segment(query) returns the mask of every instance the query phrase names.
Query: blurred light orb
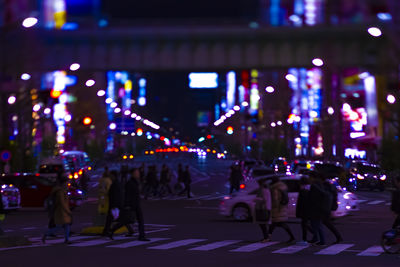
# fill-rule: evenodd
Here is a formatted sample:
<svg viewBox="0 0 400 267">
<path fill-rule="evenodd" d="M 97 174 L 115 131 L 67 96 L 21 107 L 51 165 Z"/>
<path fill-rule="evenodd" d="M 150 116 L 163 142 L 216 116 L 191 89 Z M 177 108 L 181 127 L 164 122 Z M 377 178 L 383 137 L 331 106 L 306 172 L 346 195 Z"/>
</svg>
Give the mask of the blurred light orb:
<svg viewBox="0 0 400 267">
<path fill-rule="evenodd" d="M 121 108 L 118 108 L 118 107 L 114 109 L 114 113 L 120 113 L 121 112 Z"/>
<path fill-rule="evenodd" d="M 276 90 L 271 86 L 267 86 L 265 89 L 266 92 L 268 93 L 272 93 Z"/>
<path fill-rule="evenodd" d="M 37 18 L 33 17 L 27 17 L 29 18 L 25 18 L 22 23 L 22 26 L 26 28 L 28 28 L 32 27 L 37 24 L 38 20 Z"/>
<path fill-rule="evenodd" d="M 382 35 L 382 32 L 379 28 L 375 27 L 370 27 L 368 30 L 368 32 L 370 35 L 374 37 L 378 37 Z"/>
<path fill-rule="evenodd" d="M 318 113 L 315 111 L 310 111 L 309 115 L 311 118 L 315 118 L 318 117 Z"/>
<path fill-rule="evenodd" d="M 291 82 L 297 82 L 297 77 L 295 75 L 291 74 L 288 74 L 285 76 L 286 80 L 287 80 Z"/>
<path fill-rule="evenodd" d="M 80 64 L 76 63 L 74 63 L 70 65 L 70 69 L 71 71 L 75 71 L 79 69 L 80 68 Z"/>
<path fill-rule="evenodd" d="M 113 108 L 117 107 L 118 104 L 116 102 L 112 102 L 110 105 L 111 108 Z"/>
<path fill-rule="evenodd" d="M 334 114 L 334 110 L 333 107 L 328 107 L 327 111 L 329 115 L 333 115 Z"/>
<path fill-rule="evenodd" d="M 273 121 L 270 125 L 272 126 L 270 127 L 276 127 L 276 123 L 274 122 Z"/>
<path fill-rule="evenodd" d="M 242 105 L 244 107 L 246 107 L 250 104 L 248 102 L 244 101 L 243 100 Z"/>
<path fill-rule="evenodd" d="M 86 84 L 87 87 L 90 87 L 94 85 L 95 83 L 95 81 L 91 79 L 87 80 L 85 84 Z"/>
<path fill-rule="evenodd" d="M 396 102 L 396 99 L 394 95 L 390 94 L 388 95 L 387 96 L 387 101 L 388 103 L 393 104 Z"/>
<path fill-rule="evenodd" d="M 41 106 L 39 104 L 35 104 L 33 107 L 33 111 L 38 112 L 40 110 Z"/>
<path fill-rule="evenodd" d="M 8 99 L 8 103 L 10 104 L 14 104 L 16 101 L 16 97 L 14 96 L 10 96 Z"/>
<path fill-rule="evenodd" d="M 100 90 L 96 93 L 98 94 L 96 95 L 100 97 L 105 95 L 105 91 L 104 90 Z"/>
<path fill-rule="evenodd" d="M 114 101 L 113 100 L 112 98 L 108 98 L 105 100 L 106 104 L 110 104 Z"/>
<path fill-rule="evenodd" d="M 131 113 L 131 111 L 129 110 L 125 110 L 124 113 L 124 115 L 129 116 Z"/>
<path fill-rule="evenodd" d="M 67 122 L 70 122 L 72 118 L 73 117 L 69 114 L 68 114 L 64 116 L 64 120 Z"/>
<path fill-rule="evenodd" d="M 114 123 L 110 123 L 109 128 L 111 130 L 115 130 L 116 128 L 116 124 Z"/>
<path fill-rule="evenodd" d="M 18 116 L 14 115 L 13 117 L 12 115 L 12 121 L 14 122 L 18 120 Z"/>
<path fill-rule="evenodd" d="M 323 65 L 324 63 L 322 59 L 318 58 L 316 58 L 312 60 L 313 65 L 317 66 L 318 67 L 324 66 Z"/>
<path fill-rule="evenodd" d="M 29 80 L 31 77 L 31 75 L 27 73 L 23 73 L 21 76 L 21 79 L 27 81 L 25 80 Z"/>
<path fill-rule="evenodd" d="M 49 108 L 45 108 L 44 110 L 44 114 L 50 114 L 51 113 L 51 109 Z"/>
<path fill-rule="evenodd" d="M 277 121 L 277 125 L 281 126 L 282 125 L 282 121 Z"/>
<path fill-rule="evenodd" d="M 236 105 L 232 108 L 236 111 L 239 111 L 240 110 L 240 106 Z"/>
</svg>

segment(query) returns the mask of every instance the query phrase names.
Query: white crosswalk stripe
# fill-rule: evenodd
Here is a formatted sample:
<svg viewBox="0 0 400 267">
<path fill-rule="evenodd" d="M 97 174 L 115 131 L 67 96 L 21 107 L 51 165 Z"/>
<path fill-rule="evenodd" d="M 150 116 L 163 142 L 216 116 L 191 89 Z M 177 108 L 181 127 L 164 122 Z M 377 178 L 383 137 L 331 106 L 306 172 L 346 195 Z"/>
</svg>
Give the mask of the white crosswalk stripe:
<svg viewBox="0 0 400 267">
<path fill-rule="evenodd" d="M 188 245 L 195 243 L 201 242 L 207 240 L 205 239 L 186 239 L 182 240 L 176 241 L 161 245 L 152 247 L 149 247 L 149 249 L 156 249 L 163 250 L 180 247 Z"/>
<path fill-rule="evenodd" d="M 208 244 L 193 248 L 189 249 L 190 250 L 203 251 L 207 251 L 219 248 L 230 245 L 236 243 L 240 242 L 240 240 L 224 240 L 226 241 L 221 241 L 215 242 Z"/>
<path fill-rule="evenodd" d="M 150 241 L 141 241 L 137 240 L 124 243 L 120 244 L 107 246 L 107 247 L 114 248 L 127 248 L 132 247 L 149 244 L 155 242 L 167 240 L 170 238 L 150 238 Z"/>
<path fill-rule="evenodd" d="M 258 250 L 266 247 L 271 246 L 278 243 L 279 242 L 268 242 L 264 243 L 258 242 L 257 243 L 253 243 L 248 245 L 242 246 L 238 248 L 229 251 L 234 252 L 250 252 Z"/>
<path fill-rule="evenodd" d="M 373 246 L 365 250 L 360 253 L 357 254 L 357 256 L 378 256 L 384 252 L 381 246 Z"/>
<path fill-rule="evenodd" d="M 353 244 L 334 244 L 314 254 L 321 255 L 336 255 L 345 250 L 355 245 Z"/>
<path fill-rule="evenodd" d="M 369 201 L 364 199 L 363 199 L 359 199 L 355 201 L 358 203 L 363 203 Z"/>
<path fill-rule="evenodd" d="M 101 245 L 103 244 L 112 242 L 113 240 L 103 238 L 105 239 L 97 239 L 86 241 L 85 241 L 78 243 L 72 244 L 69 246 L 79 247 L 83 247 L 92 246 Z M 124 237 L 116 237 L 113 239 L 118 240 L 128 239 L 130 238 Z"/>
<path fill-rule="evenodd" d="M 300 251 L 305 249 L 309 247 L 309 245 L 294 245 L 287 247 L 276 250 L 271 253 L 282 254 L 292 254 Z"/>
</svg>

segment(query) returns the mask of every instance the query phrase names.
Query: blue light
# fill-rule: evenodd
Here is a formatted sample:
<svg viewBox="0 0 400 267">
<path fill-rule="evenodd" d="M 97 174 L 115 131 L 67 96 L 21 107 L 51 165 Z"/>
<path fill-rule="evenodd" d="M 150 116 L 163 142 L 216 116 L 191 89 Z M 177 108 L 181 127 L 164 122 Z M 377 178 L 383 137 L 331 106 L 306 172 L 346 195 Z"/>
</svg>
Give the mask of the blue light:
<svg viewBox="0 0 400 267">
<path fill-rule="evenodd" d="M 387 21 L 392 20 L 392 15 L 389 13 L 378 13 L 377 16 L 380 20 Z"/>
<path fill-rule="evenodd" d="M 104 19 L 100 19 L 102 20 L 99 20 L 98 25 L 100 27 L 104 27 L 108 26 L 108 21 Z"/>
<path fill-rule="evenodd" d="M 62 27 L 61 29 L 64 30 L 77 30 L 79 27 L 78 23 L 72 22 L 66 22 Z"/>
</svg>

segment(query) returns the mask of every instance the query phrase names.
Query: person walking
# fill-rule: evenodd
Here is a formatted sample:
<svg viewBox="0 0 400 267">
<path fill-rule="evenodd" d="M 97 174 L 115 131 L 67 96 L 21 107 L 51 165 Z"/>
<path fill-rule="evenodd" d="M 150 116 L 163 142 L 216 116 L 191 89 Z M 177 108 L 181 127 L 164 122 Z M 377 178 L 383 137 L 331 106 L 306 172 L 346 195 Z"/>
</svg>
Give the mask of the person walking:
<svg viewBox="0 0 400 267">
<path fill-rule="evenodd" d="M 296 217 L 301 219 L 302 238 L 302 242 L 300 244 L 304 245 L 308 245 L 307 238 L 307 231 L 309 231 L 313 233 L 312 229 L 309 224 L 310 218 L 310 208 L 309 197 L 310 185 L 309 181 L 307 177 L 302 177 L 300 180 L 300 189 L 297 201 L 296 208 Z"/>
<path fill-rule="evenodd" d="M 322 182 L 319 178 L 319 174 L 315 172 L 310 172 L 309 176 L 311 184 L 309 195 L 309 207 L 310 205 L 309 213 L 311 225 L 313 232 L 313 237 L 310 243 L 318 245 L 325 245 L 325 237 L 324 232 L 322 226 L 322 220 L 327 216 L 329 216 L 330 212 L 331 203 L 327 199 L 329 195 L 324 190 Z"/>
<path fill-rule="evenodd" d="M 241 170 L 239 165 L 232 165 L 231 168 L 231 172 L 229 180 L 230 184 L 230 194 L 232 194 L 234 189 L 237 193 L 239 191 L 240 183 L 243 178 Z"/>
<path fill-rule="evenodd" d="M 5 214 L 4 205 L 2 199 L 2 194 L 0 189 L 0 236 L 4 234 L 4 232 L 2 228 L 2 222 L 3 222 L 5 218 Z"/>
<path fill-rule="evenodd" d="M 255 218 L 254 222 L 258 224 L 263 234 L 263 239 L 259 242 L 265 243 L 270 241 L 270 236 L 268 232 L 268 225 L 271 224 L 271 194 L 269 189 L 267 185 L 263 181 L 259 180 L 258 183 L 259 186 L 256 199 L 255 200 L 255 214 L 253 217 Z"/>
<path fill-rule="evenodd" d="M 391 205 L 391 209 L 394 213 L 396 217 L 393 223 L 392 228 L 395 229 L 398 227 L 400 227 L 400 176 L 398 176 L 393 179 L 393 184 L 394 182 L 395 189 L 392 193 Z"/>
<path fill-rule="evenodd" d="M 120 183 L 118 177 L 118 172 L 114 170 L 110 172 L 110 175 L 112 182 L 108 192 L 108 200 L 109 198 L 108 210 L 104 228 L 103 231 L 103 235 L 105 236 L 109 236 L 110 234 L 110 230 L 112 222 L 116 219 L 113 216 L 112 211 L 113 209 L 117 209 L 120 211 L 122 207 L 122 195 L 121 197 L 122 192 Z"/>
<path fill-rule="evenodd" d="M 171 176 L 170 170 L 166 164 L 163 164 L 162 167 L 160 175 L 160 188 L 159 190 L 160 198 L 163 196 L 164 192 L 168 191 L 169 194 L 172 194 L 172 191 L 170 186 Z"/>
<path fill-rule="evenodd" d="M 99 180 L 98 185 L 98 213 L 101 215 L 105 215 L 108 213 L 109 207 L 109 197 L 108 195 L 112 182 L 111 176 L 109 172 L 107 167 L 105 167 L 105 170 L 102 176 Z"/>
<path fill-rule="evenodd" d="M 148 172 L 146 178 L 144 193 L 144 197 L 146 200 L 151 193 L 154 197 L 155 196 L 157 195 L 158 187 L 157 170 L 155 165 L 152 165 L 148 167 Z"/>
<path fill-rule="evenodd" d="M 191 188 L 190 188 L 192 180 L 191 179 L 191 175 L 189 169 L 189 165 L 187 165 L 186 164 L 185 169 L 183 172 L 183 177 L 184 189 L 178 194 L 180 195 L 186 192 L 187 192 L 187 198 L 191 198 Z"/>
<path fill-rule="evenodd" d="M 174 191 L 177 192 L 181 192 L 183 188 L 183 181 L 184 177 L 183 179 L 184 174 L 183 176 L 184 171 L 181 163 L 179 163 L 178 166 L 177 178 L 177 182 L 174 187 Z"/>
<path fill-rule="evenodd" d="M 288 219 L 288 189 L 285 183 L 280 180 L 278 176 L 274 176 L 271 183 L 270 187 L 272 203 L 271 216 L 272 214 L 272 223 L 269 230 L 269 234 L 271 235 L 276 227 L 280 227 L 284 229 L 288 234 L 290 238 L 286 243 L 291 243 L 295 241 L 295 238 L 289 227 L 286 222 Z"/>
<path fill-rule="evenodd" d="M 71 244 L 69 240 L 70 231 L 70 227 L 72 223 L 72 213 L 70 209 L 69 204 L 67 192 L 67 186 L 68 178 L 63 178 L 58 180 L 58 184 L 52 189 L 51 193 L 51 197 L 54 201 L 54 209 L 53 213 L 55 226 L 47 230 L 42 237 L 42 242 L 45 243 L 47 236 L 54 235 L 58 229 L 63 228 L 64 230 L 64 243 Z"/>
<path fill-rule="evenodd" d="M 322 224 L 330 230 L 334 235 L 336 239 L 335 243 L 333 244 L 337 244 L 343 241 L 343 239 L 341 235 L 337 229 L 334 225 L 332 221 L 332 217 L 331 215 L 332 211 L 334 211 L 338 209 L 338 195 L 337 188 L 332 184 L 330 182 L 324 175 L 321 175 L 320 177 L 322 181 L 323 188 L 326 193 L 330 195 L 326 196 L 327 200 L 325 200 L 330 202 L 330 209 L 325 211 L 325 215 L 322 219 Z"/>
</svg>

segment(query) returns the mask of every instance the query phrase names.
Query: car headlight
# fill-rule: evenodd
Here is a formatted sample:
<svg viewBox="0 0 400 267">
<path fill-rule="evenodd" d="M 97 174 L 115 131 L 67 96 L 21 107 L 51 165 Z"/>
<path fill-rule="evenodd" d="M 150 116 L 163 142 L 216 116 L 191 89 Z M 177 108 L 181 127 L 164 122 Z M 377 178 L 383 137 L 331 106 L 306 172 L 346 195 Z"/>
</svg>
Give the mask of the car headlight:
<svg viewBox="0 0 400 267">
<path fill-rule="evenodd" d="M 357 174 L 357 178 L 361 180 L 365 179 L 364 178 L 364 176 L 360 174 Z"/>
<path fill-rule="evenodd" d="M 353 193 L 345 193 L 343 196 L 344 199 L 350 199 L 350 198 L 352 194 Z"/>
<path fill-rule="evenodd" d="M 380 178 L 381 181 L 382 179 L 382 181 L 386 180 L 386 175 L 382 175 Z"/>
</svg>

